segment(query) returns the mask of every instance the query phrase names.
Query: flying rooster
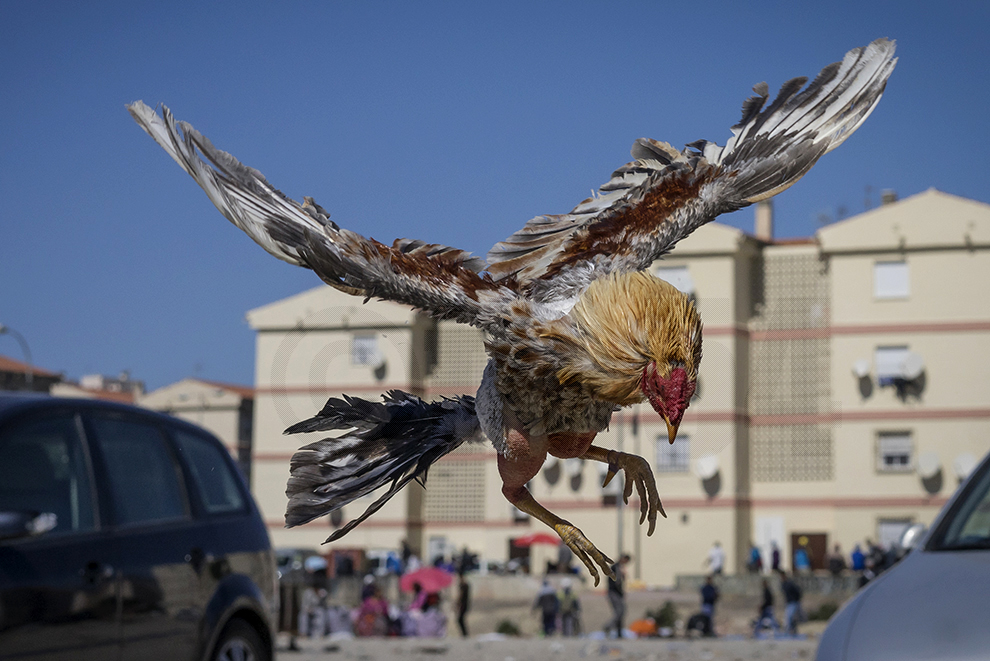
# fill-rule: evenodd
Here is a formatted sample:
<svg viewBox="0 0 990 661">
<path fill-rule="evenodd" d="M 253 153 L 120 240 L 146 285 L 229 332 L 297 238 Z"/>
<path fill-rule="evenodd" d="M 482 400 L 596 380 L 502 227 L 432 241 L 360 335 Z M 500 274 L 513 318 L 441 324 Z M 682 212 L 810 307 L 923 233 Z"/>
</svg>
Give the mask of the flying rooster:
<svg viewBox="0 0 990 661">
<path fill-rule="evenodd" d="M 309 522 L 383 486 L 391 485 L 364 513 L 335 532 L 327 542 L 340 537 L 376 511 L 413 478 L 424 482 L 428 466 L 466 441 L 493 442 L 504 495 L 516 507 L 550 526 L 599 580 L 598 568 L 611 577 L 611 561 L 577 527 L 539 505 L 524 485 L 538 473 L 548 455 L 607 462 L 606 485 L 619 470 L 626 472 L 625 502 L 636 488 L 640 501 L 640 525 L 648 519 L 650 535 L 663 511 L 650 465 L 640 457 L 593 445 L 596 434 L 606 429 L 615 410 L 646 400 L 665 419 L 671 444 L 695 390 L 702 353 L 702 322 L 689 297 L 644 270 L 691 232 L 720 215 L 769 198 L 793 185 L 821 156 L 840 145 L 872 112 L 896 63 L 893 41 L 880 39 L 824 68 L 808 86 L 806 77 L 787 81 L 767 107 L 768 86 L 761 82 L 742 106 L 742 116 L 724 147 L 702 139 L 679 151 L 666 143 L 640 138 L 631 149 L 633 161 L 617 169 L 598 192 L 565 215 L 539 215 L 488 253 L 486 261 L 446 246 L 399 238 L 391 247 L 338 226 L 312 197 L 299 204 L 271 186 L 261 174 L 217 148 L 185 122 L 176 123 L 166 106 L 160 115 L 139 101 L 127 107 L 134 118 L 196 181 L 225 216 L 276 258 L 313 270 L 327 284 L 352 295 L 397 302 L 484 330 L 489 360 L 477 394 L 428 402 L 401 391 L 389 391 L 380 402 L 331 398 L 317 416 L 288 428 L 285 433 L 345 431 L 302 447 L 291 459 L 286 526 Z"/>
</svg>

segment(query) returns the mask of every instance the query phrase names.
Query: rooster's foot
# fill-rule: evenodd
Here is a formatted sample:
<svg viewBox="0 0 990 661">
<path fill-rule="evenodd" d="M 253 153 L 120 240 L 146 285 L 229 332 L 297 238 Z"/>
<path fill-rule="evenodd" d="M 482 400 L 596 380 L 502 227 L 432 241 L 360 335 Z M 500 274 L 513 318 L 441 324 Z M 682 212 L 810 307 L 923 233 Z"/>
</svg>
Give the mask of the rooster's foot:
<svg viewBox="0 0 990 661">
<path fill-rule="evenodd" d="M 598 567 L 602 569 L 605 575 L 614 580 L 615 576 L 611 568 L 613 561 L 601 552 L 584 534 L 581 530 L 568 522 L 562 521 L 552 526 L 562 540 L 586 566 L 594 579 L 594 586 L 598 586 L 600 579 Z"/>
<path fill-rule="evenodd" d="M 634 485 L 639 495 L 641 514 L 640 524 L 649 519 L 648 536 L 653 534 L 655 527 L 658 512 L 666 518 L 656 486 L 654 475 L 647 461 L 639 456 L 611 450 L 607 454 L 608 471 L 602 486 L 606 487 L 620 469 L 625 471 L 625 484 L 623 499 L 627 505 Z"/>
</svg>

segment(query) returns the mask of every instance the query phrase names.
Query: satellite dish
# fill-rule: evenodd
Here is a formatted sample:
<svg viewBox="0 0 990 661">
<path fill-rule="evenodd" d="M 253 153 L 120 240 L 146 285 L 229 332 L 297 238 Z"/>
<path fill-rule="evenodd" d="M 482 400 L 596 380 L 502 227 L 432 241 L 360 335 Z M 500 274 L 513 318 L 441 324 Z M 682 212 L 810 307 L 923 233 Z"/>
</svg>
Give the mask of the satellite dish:
<svg viewBox="0 0 990 661">
<path fill-rule="evenodd" d="M 695 464 L 695 472 L 698 477 L 703 480 L 708 480 L 714 477 L 719 472 L 719 461 L 717 455 L 708 455 L 697 460 Z"/>
<path fill-rule="evenodd" d="M 929 479 L 936 476 L 941 469 L 939 457 L 936 452 L 930 451 L 921 454 L 918 459 L 917 464 L 917 472 L 922 479 Z"/>
<path fill-rule="evenodd" d="M 583 471 L 584 461 L 578 458 L 573 458 L 565 460 L 565 469 L 569 477 L 573 478 L 579 476 Z"/>
<path fill-rule="evenodd" d="M 901 377 L 911 382 L 919 377 L 924 371 L 925 367 L 923 358 L 918 354 L 912 352 L 908 352 L 901 361 L 900 366 Z"/>
<path fill-rule="evenodd" d="M 955 458 L 954 463 L 954 469 L 959 479 L 965 479 L 972 472 L 976 465 L 976 459 L 971 453 L 962 453 Z"/>
<path fill-rule="evenodd" d="M 858 378 L 864 378 L 870 375 L 870 362 L 864 359 L 860 359 L 855 362 L 853 366 L 853 374 Z"/>
</svg>

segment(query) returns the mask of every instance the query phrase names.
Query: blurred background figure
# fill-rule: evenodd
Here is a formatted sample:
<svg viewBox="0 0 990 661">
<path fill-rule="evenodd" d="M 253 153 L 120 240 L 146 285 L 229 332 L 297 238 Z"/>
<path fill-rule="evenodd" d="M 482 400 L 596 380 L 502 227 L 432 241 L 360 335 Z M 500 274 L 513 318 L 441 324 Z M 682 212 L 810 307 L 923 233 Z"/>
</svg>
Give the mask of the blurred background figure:
<svg viewBox="0 0 990 661">
<path fill-rule="evenodd" d="M 770 588 L 768 580 L 765 577 L 762 581 L 762 599 L 759 607 L 758 616 L 754 623 L 753 637 L 759 637 L 763 630 L 772 630 L 776 633 L 780 631 L 779 623 L 776 621 L 774 613 L 774 601 L 773 594 Z"/>
<path fill-rule="evenodd" d="M 695 621 L 701 624 L 700 629 L 703 636 L 712 637 L 716 635 L 714 629 L 714 617 L 715 605 L 720 595 L 718 589 L 714 584 L 713 575 L 707 575 L 705 583 L 700 590 L 701 596 L 701 608 L 700 617 Z"/>
<path fill-rule="evenodd" d="M 470 607 L 470 586 L 462 569 L 458 579 L 457 614 L 457 621 L 462 637 L 468 637 L 469 635 L 466 623 L 466 617 Z"/>
<path fill-rule="evenodd" d="M 851 568 L 857 572 L 862 572 L 865 568 L 865 556 L 862 551 L 859 544 L 855 544 L 851 554 Z"/>
<path fill-rule="evenodd" d="M 795 581 L 793 575 L 789 576 L 784 572 L 780 571 L 781 587 L 785 601 L 785 630 L 790 635 L 797 635 L 797 626 L 805 618 L 801 607 L 802 591 Z"/>
<path fill-rule="evenodd" d="M 750 546 L 750 553 L 747 568 L 750 573 L 761 573 L 763 569 L 763 561 L 761 553 L 759 549 L 755 544 L 751 543 Z"/>
<path fill-rule="evenodd" d="M 577 596 L 572 589 L 572 582 L 570 578 L 564 578 L 561 583 L 560 610 L 562 635 L 566 637 L 572 637 L 580 635 L 581 631 L 580 614 L 580 602 Z"/>
<path fill-rule="evenodd" d="M 367 596 L 363 598 L 361 606 L 357 610 L 354 623 L 355 634 L 360 637 L 385 636 L 390 632 L 389 606 L 379 587 L 372 581 L 370 585 L 366 585 Z"/>
<path fill-rule="evenodd" d="M 723 571 L 725 559 L 725 553 L 721 546 L 719 541 L 715 541 L 709 552 L 704 564 L 708 569 L 711 574 L 720 575 Z"/>
<path fill-rule="evenodd" d="M 625 566 L 631 561 L 631 555 L 623 554 L 619 560 L 611 567 L 616 579 L 609 578 L 607 596 L 613 612 L 613 618 L 606 626 L 605 630 L 607 635 L 617 638 L 621 638 L 623 634 L 625 610 L 625 596 L 624 592 Z"/>
<path fill-rule="evenodd" d="M 447 618 L 441 607 L 441 596 L 437 593 L 430 593 L 425 602 L 421 616 L 417 622 L 417 628 L 416 635 L 422 637 L 441 638 L 446 636 L 447 628 Z"/>
<path fill-rule="evenodd" d="M 533 610 L 540 610 L 542 619 L 542 634 L 548 637 L 554 634 L 556 627 L 556 621 L 559 611 L 560 604 L 556 593 L 548 579 L 544 579 L 540 592 L 538 594 L 533 606 Z"/>
<path fill-rule="evenodd" d="M 828 569 L 833 578 L 838 578 L 846 568 L 847 566 L 839 544 L 835 544 L 832 553 L 828 555 L 827 562 Z"/>
<path fill-rule="evenodd" d="M 771 541 L 771 569 L 773 572 L 777 572 L 781 569 L 780 565 L 780 561 L 781 557 L 780 550 L 776 542 L 777 541 Z"/>
</svg>

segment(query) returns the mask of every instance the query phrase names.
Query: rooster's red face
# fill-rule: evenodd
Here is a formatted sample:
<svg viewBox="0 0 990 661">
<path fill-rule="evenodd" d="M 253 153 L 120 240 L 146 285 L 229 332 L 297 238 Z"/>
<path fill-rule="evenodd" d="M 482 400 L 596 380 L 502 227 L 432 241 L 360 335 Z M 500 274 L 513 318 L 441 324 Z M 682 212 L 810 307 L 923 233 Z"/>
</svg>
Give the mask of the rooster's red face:
<svg viewBox="0 0 990 661">
<path fill-rule="evenodd" d="M 696 389 L 696 380 L 689 378 L 683 365 L 677 364 L 672 364 L 668 376 L 664 377 L 658 369 L 655 362 L 650 362 L 643 371 L 640 387 L 652 406 L 663 418 L 667 424 L 670 443 L 673 443 L 684 414 Z"/>
</svg>

